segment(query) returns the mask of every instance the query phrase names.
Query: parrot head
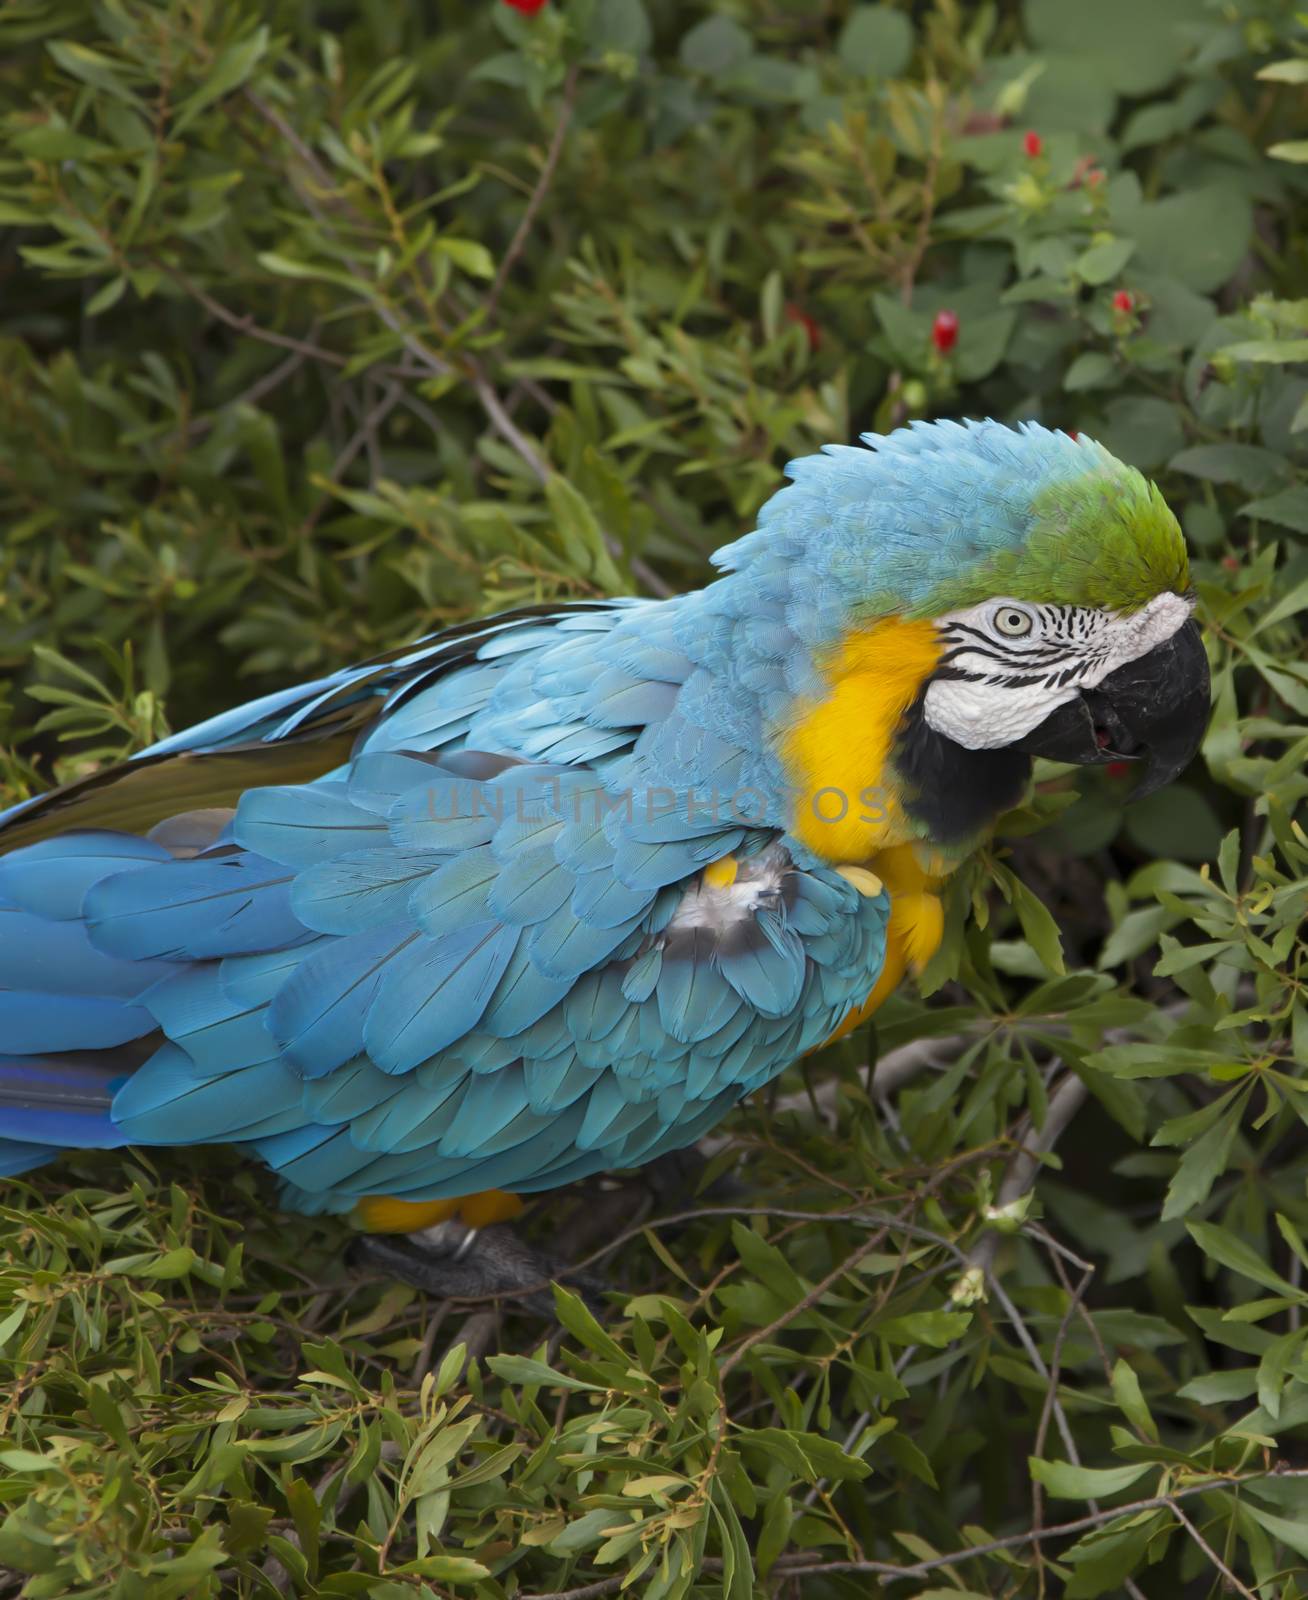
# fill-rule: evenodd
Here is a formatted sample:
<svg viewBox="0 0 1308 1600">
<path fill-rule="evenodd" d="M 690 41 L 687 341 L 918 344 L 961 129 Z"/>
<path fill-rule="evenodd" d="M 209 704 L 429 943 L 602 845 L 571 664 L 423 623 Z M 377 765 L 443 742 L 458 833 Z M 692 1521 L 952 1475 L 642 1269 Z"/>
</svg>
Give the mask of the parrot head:
<svg viewBox="0 0 1308 1600">
<path fill-rule="evenodd" d="M 826 773 L 876 766 L 933 843 L 963 843 L 1021 796 L 1033 755 L 1084 765 L 1139 763 L 1137 797 L 1170 782 L 1196 754 L 1210 712 L 1209 673 L 1198 628 L 1182 531 L 1155 486 L 1095 442 L 1027 423 L 1014 428 L 991 422 L 936 422 L 864 439 L 869 448 L 834 446 L 787 468 L 793 483 L 762 508 L 758 531 L 721 553 L 720 562 L 745 576 L 764 562 L 790 566 L 789 611 L 811 635 L 811 659 L 821 686 L 788 736 L 792 768 L 813 788 Z"/>
</svg>

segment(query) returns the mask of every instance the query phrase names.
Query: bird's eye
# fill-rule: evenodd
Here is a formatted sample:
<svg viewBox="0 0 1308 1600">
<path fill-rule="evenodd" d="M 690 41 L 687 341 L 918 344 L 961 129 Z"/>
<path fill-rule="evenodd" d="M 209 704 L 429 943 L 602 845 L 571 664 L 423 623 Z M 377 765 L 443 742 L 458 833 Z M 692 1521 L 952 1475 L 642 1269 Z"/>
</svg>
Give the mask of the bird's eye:
<svg viewBox="0 0 1308 1600">
<path fill-rule="evenodd" d="M 994 626 L 999 633 L 1011 638 L 1025 637 L 1032 631 L 1033 623 L 1029 614 L 1017 607 L 1006 606 L 998 608 L 993 619 Z"/>
</svg>

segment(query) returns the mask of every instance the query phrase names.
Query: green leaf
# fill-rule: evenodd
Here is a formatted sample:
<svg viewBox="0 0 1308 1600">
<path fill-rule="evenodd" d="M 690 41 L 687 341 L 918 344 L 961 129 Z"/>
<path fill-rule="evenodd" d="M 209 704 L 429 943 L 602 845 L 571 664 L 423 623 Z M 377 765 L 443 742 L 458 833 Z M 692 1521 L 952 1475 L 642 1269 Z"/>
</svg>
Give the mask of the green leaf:
<svg viewBox="0 0 1308 1600">
<path fill-rule="evenodd" d="M 1298 1291 L 1267 1264 L 1264 1258 L 1245 1241 L 1221 1226 L 1210 1222 L 1186 1223 L 1188 1231 L 1205 1255 L 1216 1262 L 1281 1294 L 1297 1298 L 1308 1299 L 1302 1292 Z"/>
<path fill-rule="evenodd" d="M 1190 861 L 1206 861 L 1214 858 L 1221 843 L 1223 829 L 1208 799 L 1188 784 L 1175 784 L 1128 806 L 1124 815 L 1124 827 L 1129 840 L 1146 854 Z"/>
<path fill-rule="evenodd" d="M 1089 1063 L 1100 1070 L 1128 1079 L 1171 1076 L 1183 1072 L 1207 1072 L 1225 1059 L 1214 1050 L 1160 1043 L 1150 1041 L 1109 1046 L 1088 1056 Z"/>
<path fill-rule="evenodd" d="M 945 1348 L 964 1335 L 971 1325 L 972 1312 L 922 1311 L 886 1319 L 877 1325 L 876 1333 L 890 1342 L 904 1345 L 923 1344 L 936 1348 Z"/>
<path fill-rule="evenodd" d="M 756 1278 L 784 1303 L 791 1305 L 805 1296 L 808 1286 L 796 1273 L 782 1252 L 753 1229 L 741 1221 L 733 1221 L 731 1231 L 732 1239 L 743 1263 Z"/>
<path fill-rule="evenodd" d="M 1284 1334 L 1275 1340 L 1262 1355 L 1257 1371 L 1257 1394 L 1259 1403 L 1272 1419 L 1277 1419 L 1280 1414 L 1282 1389 L 1290 1368 L 1304 1352 L 1308 1329 L 1298 1328 Z"/>
<path fill-rule="evenodd" d="M 593 8 L 586 41 L 595 49 L 602 51 L 618 51 L 638 56 L 650 47 L 653 32 L 641 0 L 601 0 Z"/>
<path fill-rule="evenodd" d="M 1100 285 L 1116 277 L 1136 251 L 1135 240 L 1111 238 L 1092 245 L 1079 256 L 1075 264 L 1075 271 L 1082 280 L 1091 285 Z"/>
<path fill-rule="evenodd" d="M 553 473 L 545 484 L 545 492 L 565 554 L 574 567 L 592 577 L 602 588 L 611 593 L 622 593 L 628 586 L 613 561 L 595 515 L 587 501 L 566 479 Z"/>
<path fill-rule="evenodd" d="M 70 41 L 51 41 L 47 46 L 50 55 L 62 69 L 84 82 L 118 99 L 134 101 L 135 97 L 126 81 L 122 63 L 80 42 Z"/>
<path fill-rule="evenodd" d="M 895 78 L 899 76 L 908 64 L 913 48 L 913 31 L 908 16 L 885 5 L 856 5 L 849 14 L 838 40 L 836 53 L 843 67 L 861 77 Z"/>
<path fill-rule="evenodd" d="M 1272 451 L 1241 443 L 1224 443 L 1195 446 L 1183 451 L 1170 462 L 1170 469 L 1216 482 L 1237 484 L 1249 492 L 1258 493 L 1271 487 L 1288 474 L 1284 459 Z"/>
<path fill-rule="evenodd" d="M 905 307 L 897 298 L 877 292 L 873 297 L 873 306 L 896 356 L 911 366 L 919 366 L 927 353 L 930 328 L 930 319 Z"/>
<path fill-rule="evenodd" d="M 756 1548 L 756 1563 L 760 1577 L 766 1578 L 777 1558 L 787 1548 L 795 1514 L 795 1506 L 787 1493 L 777 1493 L 769 1502 L 763 1517 Z"/>
<path fill-rule="evenodd" d="M 688 70 L 712 77 L 717 77 L 741 65 L 753 54 L 754 46 L 749 34 L 730 18 L 719 15 L 703 19 L 682 38 L 679 54 L 682 63 Z"/>
<path fill-rule="evenodd" d="M 1251 519 L 1266 520 L 1301 533 L 1308 533 L 1308 487 L 1296 485 L 1273 495 L 1250 501 L 1240 508 L 1239 515 Z"/>
<path fill-rule="evenodd" d="M 1156 944 L 1161 933 L 1173 926 L 1178 919 L 1178 914 L 1162 906 L 1146 906 L 1129 912 L 1109 935 L 1100 954 L 1098 965 L 1101 970 L 1120 965 L 1133 959 Z"/>
<path fill-rule="evenodd" d="M 630 1364 L 629 1356 L 604 1329 L 581 1297 L 559 1284 L 552 1285 L 557 1318 L 584 1346 L 596 1354 L 617 1363 L 624 1369 Z"/>
<path fill-rule="evenodd" d="M 474 277 L 490 280 L 494 278 L 496 271 L 495 260 L 488 248 L 477 241 L 444 235 L 434 242 L 433 248 L 436 252 L 449 258 L 463 271 Z"/>
<path fill-rule="evenodd" d="M 1097 0 L 1092 8 L 1062 0 L 1025 0 L 1023 10 L 1028 34 L 1038 51 L 1065 53 L 1085 76 L 1107 68 L 1117 93 L 1134 96 L 1162 89 L 1180 68 L 1190 46 L 1186 27 L 1193 24 L 1194 12 L 1189 0 L 1154 0 L 1147 6 L 1131 0 Z"/>
<path fill-rule="evenodd" d="M 1101 386 L 1112 381 L 1116 373 L 1115 364 L 1109 356 L 1101 352 L 1091 351 L 1077 356 L 1064 375 L 1063 385 L 1070 393 Z"/>
<path fill-rule="evenodd" d="M 1184 1216 L 1207 1198 L 1216 1179 L 1226 1170 L 1234 1137 L 1239 1128 L 1241 1108 L 1244 1102 L 1240 1099 L 1217 1121 L 1185 1151 L 1169 1186 L 1161 1215 L 1164 1222 Z"/>
<path fill-rule="evenodd" d="M 171 125 L 171 132 L 174 137 L 179 137 L 202 111 L 247 82 L 255 67 L 267 52 L 270 34 L 266 26 L 260 26 L 246 39 L 233 42 L 220 52 L 209 68 L 199 87 L 181 101 Z"/>
<path fill-rule="evenodd" d="M 1245 341 L 1223 346 L 1221 352 L 1223 357 L 1232 360 L 1260 364 L 1288 364 L 1308 360 L 1308 339 L 1264 340 Z"/>
<path fill-rule="evenodd" d="M 1244 1512 L 1282 1544 L 1300 1556 L 1308 1559 L 1308 1524 L 1302 1517 L 1292 1521 L 1267 1511 L 1248 1498 L 1243 1498 L 1242 1503 Z"/>
<path fill-rule="evenodd" d="M 1012 310 L 1000 310 L 987 315 L 968 318 L 961 324 L 958 343 L 953 357 L 955 373 L 962 382 L 977 382 L 989 376 L 1001 362 L 1017 322 L 1017 313 Z"/>
<path fill-rule="evenodd" d="M 1062 976 L 1066 971 L 1059 928 L 1053 916 L 1041 900 L 1017 878 L 1012 880 L 1012 901 L 1025 937 L 1049 971 Z"/>
<path fill-rule="evenodd" d="M 1308 83 L 1308 58 L 1291 58 L 1271 63 L 1261 68 L 1255 75 L 1259 80 L 1299 84 Z"/>
<path fill-rule="evenodd" d="M 1067 1600 L 1089 1600 L 1102 1595 L 1119 1596 L 1124 1580 L 1139 1569 L 1160 1528 L 1168 1527 L 1164 1513 L 1157 1512 L 1109 1523 L 1084 1536 L 1073 1548 L 1060 1554 L 1060 1560 L 1072 1568 L 1072 1573 L 1064 1591 Z"/>
<path fill-rule="evenodd" d="M 471 1583 L 491 1576 L 491 1570 L 481 1562 L 468 1557 L 441 1554 L 427 1556 L 393 1569 L 401 1573 L 410 1573 L 437 1581 L 460 1583 Z"/>
<path fill-rule="evenodd" d="M 598 1392 L 598 1386 L 559 1371 L 536 1359 L 517 1355 L 498 1355 L 487 1358 L 486 1364 L 494 1374 L 510 1384 L 537 1385 L 580 1391 Z"/>
<path fill-rule="evenodd" d="M 1225 1405 L 1255 1394 L 1257 1380 L 1255 1368 L 1243 1368 L 1212 1373 L 1191 1380 L 1176 1391 L 1180 1398 L 1191 1400 L 1200 1405 Z"/>
<path fill-rule="evenodd" d="M 1212 294 L 1231 278 L 1246 255 L 1252 235 L 1253 215 L 1250 195 L 1237 180 L 1192 187 L 1155 200 L 1143 201 L 1128 186 L 1115 186 L 1110 195 L 1110 219 L 1116 232 L 1135 240 L 1137 268 L 1175 279 L 1196 291 Z"/>
<path fill-rule="evenodd" d="M 190 1272 L 197 1259 L 195 1251 L 188 1246 L 180 1246 L 162 1254 L 157 1258 L 134 1269 L 131 1276 L 154 1280 L 178 1279 Z"/>
<path fill-rule="evenodd" d="M 1159 1438 L 1159 1431 L 1143 1395 L 1136 1371 L 1123 1359 L 1119 1358 L 1112 1371 L 1112 1391 L 1119 1407 L 1135 1428 L 1147 1438 L 1157 1442 Z"/>
<path fill-rule="evenodd" d="M 277 252 L 266 251 L 260 253 L 257 259 L 265 269 L 279 276 L 301 279 L 312 279 L 321 275 L 318 267 L 311 263 L 295 260 Z"/>
<path fill-rule="evenodd" d="M 1168 401 L 1151 396 L 1126 395 L 1109 398 L 1104 409 L 1104 419 L 1096 431 L 1097 439 L 1122 460 L 1145 471 L 1157 470 L 1175 455 L 1184 442 L 1184 432 L 1179 408 Z M 1190 534 L 1190 525 L 1187 521 L 1186 530 Z"/>
<path fill-rule="evenodd" d="M 1156 1468 L 1156 1463 L 1146 1462 L 1105 1469 L 1087 1468 L 1061 1460 L 1049 1461 L 1033 1456 L 1028 1458 L 1031 1474 L 1055 1498 L 1085 1500 L 1110 1496 L 1130 1487 Z"/>
<path fill-rule="evenodd" d="M 85 310 L 87 317 L 93 317 L 113 307 L 122 297 L 128 286 L 128 279 L 122 275 L 109 280 L 87 303 Z"/>
</svg>

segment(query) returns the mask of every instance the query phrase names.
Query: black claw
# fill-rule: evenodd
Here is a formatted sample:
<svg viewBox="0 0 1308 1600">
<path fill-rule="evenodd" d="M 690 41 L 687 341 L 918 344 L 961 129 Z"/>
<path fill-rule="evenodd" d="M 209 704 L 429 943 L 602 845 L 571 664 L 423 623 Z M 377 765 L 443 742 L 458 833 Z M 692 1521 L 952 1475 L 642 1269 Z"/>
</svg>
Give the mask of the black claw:
<svg viewBox="0 0 1308 1600">
<path fill-rule="evenodd" d="M 505 1226 L 494 1226 L 475 1231 L 452 1221 L 413 1235 L 360 1235 L 352 1250 L 356 1259 L 442 1299 L 505 1299 L 545 1317 L 553 1317 L 554 1305 L 551 1284 L 557 1281 L 581 1294 L 593 1304 L 601 1303 L 605 1285 L 597 1278 L 530 1247 Z"/>
</svg>

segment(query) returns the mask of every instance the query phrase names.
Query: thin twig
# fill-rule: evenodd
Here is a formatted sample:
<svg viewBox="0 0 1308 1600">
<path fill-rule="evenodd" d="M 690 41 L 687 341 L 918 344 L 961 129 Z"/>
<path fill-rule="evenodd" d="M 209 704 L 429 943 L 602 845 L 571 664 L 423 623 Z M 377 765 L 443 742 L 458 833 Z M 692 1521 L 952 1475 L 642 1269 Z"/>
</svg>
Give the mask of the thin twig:
<svg viewBox="0 0 1308 1600">
<path fill-rule="evenodd" d="M 234 406 L 243 405 L 254 405 L 267 394 L 273 391 L 290 378 L 310 357 L 309 349 L 301 350 L 292 350 L 288 356 L 252 383 L 228 404 Z M 206 434 L 215 426 L 216 416 L 196 417 L 185 431 L 188 442 L 192 442 Z"/>
<path fill-rule="evenodd" d="M 294 351 L 334 366 L 343 367 L 349 363 L 347 357 L 315 342 L 284 334 L 256 323 L 250 314 L 240 315 L 230 310 L 185 274 L 175 269 L 166 269 L 176 282 L 214 317 L 236 331 L 263 342 Z"/>
<path fill-rule="evenodd" d="M 826 1292 L 860 1260 L 883 1242 L 891 1227 L 887 1225 L 868 1238 L 809 1290 L 802 1299 L 771 1323 L 751 1333 L 725 1358 L 720 1367 L 720 1376 L 724 1379 L 732 1369 L 754 1345 L 773 1336 L 817 1303 Z"/>
<path fill-rule="evenodd" d="M 370 469 L 374 481 L 379 475 L 379 463 L 375 456 L 375 431 L 402 400 L 403 392 L 397 385 L 387 384 L 381 398 L 364 417 L 353 435 L 333 462 L 327 477 L 332 484 L 338 484 L 365 444 L 370 446 Z M 323 494 L 302 522 L 298 531 L 299 537 L 304 538 L 314 529 L 326 509 L 332 502 L 331 494 Z"/>
<path fill-rule="evenodd" d="M 1248 1600 L 1259 1600 L 1255 1593 L 1240 1580 L 1211 1546 L 1188 1516 L 1174 1502 L 1174 1498 L 1168 1500 L 1168 1507 L 1223 1578 L 1229 1587 Z"/>
<path fill-rule="evenodd" d="M 485 302 L 485 311 L 487 322 L 493 318 L 510 272 L 524 248 L 545 195 L 551 183 L 560 158 L 575 105 L 580 68 L 575 64 L 569 68 L 564 83 L 558 120 L 539 175 L 517 228 L 501 260 Z"/>
<path fill-rule="evenodd" d="M 1000 1186 L 993 1209 L 999 1214 L 1016 1205 L 1032 1187 L 1045 1155 L 1051 1151 L 1084 1102 L 1087 1092 L 1084 1083 L 1073 1074 L 1068 1074 L 1050 1099 L 1043 1128 L 1026 1141 L 1010 1163 Z M 968 1267 L 990 1274 L 1001 1236 L 992 1229 L 982 1236 L 968 1253 Z"/>
<path fill-rule="evenodd" d="M 1069 1300 L 1055 1337 L 1050 1359 L 1050 1380 L 1047 1387 L 1032 1451 L 1034 1457 L 1043 1458 L 1046 1439 L 1060 1380 L 1063 1347 L 1072 1320 L 1093 1277 L 1094 1267 L 1088 1264 L 1080 1281 Z M 1032 1478 L 1033 1514 L 1033 1531 L 1038 1532 L 1043 1525 L 1044 1503 L 1044 1487 L 1038 1478 Z M 1038 1571 L 1038 1594 L 1043 1597 L 1045 1587 L 1045 1576 L 1043 1556 L 1037 1543 L 1036 1552 Z"/>
</svg>

